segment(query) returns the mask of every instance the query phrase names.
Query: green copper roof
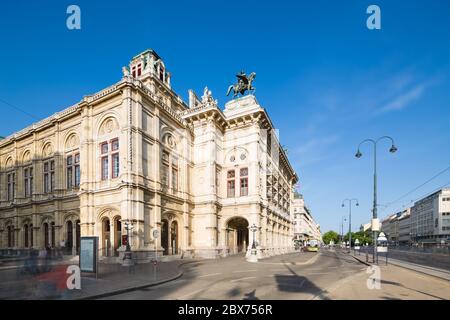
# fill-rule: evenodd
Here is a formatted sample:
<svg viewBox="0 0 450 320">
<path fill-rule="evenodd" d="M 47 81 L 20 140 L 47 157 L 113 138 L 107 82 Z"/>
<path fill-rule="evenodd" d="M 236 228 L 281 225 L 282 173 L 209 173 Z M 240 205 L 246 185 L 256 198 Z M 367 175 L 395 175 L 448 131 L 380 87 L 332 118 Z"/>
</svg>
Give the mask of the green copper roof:
<svg viewBox="0 0 450 320">
<path fill-rule="evenodd" d="M 152 49 L 148 49 L 144 51 L 133 57 L 132 60 L 136 59 L 138 57 L 144 54 L 149 53 L 153 54 L 157 59 L 161 59 L 159 55 Z"/>
</svg>

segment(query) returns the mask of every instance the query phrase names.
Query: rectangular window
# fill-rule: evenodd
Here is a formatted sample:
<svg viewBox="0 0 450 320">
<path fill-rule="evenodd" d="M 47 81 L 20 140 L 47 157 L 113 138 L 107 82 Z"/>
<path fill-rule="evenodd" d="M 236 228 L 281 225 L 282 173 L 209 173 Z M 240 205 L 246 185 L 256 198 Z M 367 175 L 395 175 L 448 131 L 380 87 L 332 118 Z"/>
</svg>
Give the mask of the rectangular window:
<svg viewBox="0 0 450 320">
<path fill-rule="evenodd" d="M 119 177 L 120 166 L 119 153 L 118 154 L 119 146 L 119 140 L 117 139 L 113 139 L 115 140 L 111 140 L 111 152 L 116 152 L 111 155 L 112 173 L 112 178 L 114 179 Z"/>
<path fill-rule="evenodd" d="M 240 181 L 240 196 L 248 196 L 248 178 L 241 178 Z"/>
<path fill-rule="evenodd" d="M 75 187 L 79 187 L 80 185 L 81 172 L 80 171 L 80 154 L 76 154 L 74 157 L 75 169 L 74 185 Z"/>
<path fill-rule="evenodd" d="M 118 178 L 119 174 L 119 154 L 117 153 L 112 155 L 112 178 Z"/>
<path fill-rule="evenodd" d="M 174 191 L 177 191 L 178 189 L 178 169 L 174 167 L 172 169 L 172 187 Z"/>
<path fill-rule="evenodd" d="M 240 196 L 248 196 L 248 168 L 243 168 L 241 169 L 240 170 Z"/>
<path fill-rule="evenodd" d="M 44 193 L 49 193 L 53 191 L 55 186 L 55 174 L 54 169 L 55 171 L 55 166 L 54 161 L 49 161 L 44 163 Z"/>
<path fill-rule="evenodd" d="M 107 154 L 108 152 L 108 144 L 109 143 L 105 142 L 101 144 L 101 152 L 102 156 L 103 154 Z"/>
<path fill-rule="evenodd" d="M 163 164 L 162 166 L 161 181 L 162 185 L 167 188 L 169 187 L 169 166 L 167 164 Z"/>
<path fill-rule="evenodd" d="M 228 181 L 227 182 L 227 197 L 230 198 L 235 197 L 235 182 L 234 180 L 230 180 Z"/>
<path fill-rule="evenodd" d="M 50 161 L 50 191 L 53 192 L 55 188 L 55 163 L 54 161 Z"/>
<path fill-rule="evenodd" d="M 120 150 L 119 149 L 119 140 L 117 139 L 115 139 L 111 141 L 111 148 L 113 152 L 116 151 Z"/>
<path fill-rule="evenodd" d="M 7 175 L 7 200 L 9 201 L 13 201 L 15 197 L 15 173 L 11 173 Z"/>
<path fill-rule="evenodd" d="M 229 170 L 227 173 L 227 197 L 232 198 L 230 197 L 235 197 L 235 170 Z"/>
<path fill-rule="evenodd" d="M 75 167 L 75 187 L 79 187 L 80 185 L 80 180 L 81 176 L 80 167 L 81 166 L 77 165 Z"/>
<path fill-rule="evenodd" d="M 108 180 L 109 176 L 108 172 L 109 164 L 108 156 L 104 157 L 102 157 L 101 162 L 101 173 L 102 171 L 101 178 L 103 180 Z"/>
<path fill-rule="evenodd" d="M 24 185 L 25 197 L 28 197 L 29 195 L 29 182 L 28 173 L 28 169 L 24 169 Z"/>
<path fill-rule="evenodd" d="M 29 168 L 29 192 L 30 196 L 32 196 L 34 191 L 33 184 L 33 168 Z"/>
<path fill-rule="evenodd" d="M 67 182 L 67 189 L 72 189 L 73 187 L 73 158 L 72 156 L 68 156 L 67 159 L 66 164 L 67 162 L 67 170 L 66 174 Z"/>
<path fill-rule="evenodd" d="M 161 81 L 164 81 L 164 69 L 161 65 L 160 68 L 160 70 L 159 77 Z"/>
<path fill-rule="evenodd" d="M 138 67 L 137 71 L 137 75 L 138 77 L 141 76 L 141 72 L 142 72 L 141 68 L 141 64 L 139 64 Z"/>
</svg>

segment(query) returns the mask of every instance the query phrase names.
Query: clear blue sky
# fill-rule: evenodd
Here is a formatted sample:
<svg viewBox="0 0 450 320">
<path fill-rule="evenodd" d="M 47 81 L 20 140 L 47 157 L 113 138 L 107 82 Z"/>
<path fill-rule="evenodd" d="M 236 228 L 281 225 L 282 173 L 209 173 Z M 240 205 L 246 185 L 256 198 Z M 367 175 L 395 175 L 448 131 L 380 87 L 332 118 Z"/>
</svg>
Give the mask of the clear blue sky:
<svg viewBox="0 0 450 320">
<path fill-rule="evenodd" d="M 364 157 L 358 161 L 354 157 L 357 144 L 364 138 L 392 135 L 400 150 L 395 156 L 388 153 L 388 143 L 382 145 L 379 154 L 379 200 L 383 205 L 391 202 L 450 165 L 450 2 L 446 0 L 420 1 L 367 1 L 363 0 L 317 1 L 218 1 L 18 1 L 2 3 L 0 14 L 0 98 L 38 117 L 43 118 L 77 102 L 85 95 L 95 92 L 119 80 L 122 66 L 127 64 L 131 57 L 147 48 L 153 48 L 162 56 L 172 75 L 173 88 L 187 101 L 187 90 L 191 88 L 200 93 L 207 84 L 222 106 L 227 102 L 226 87 L 235 80 L 234 75 L 242 69 L 257 72 L 256 95 L 279 129 L 282 143 L 289 148 L 289 157 L 300 178 L 300 189 L 323 231 L 338 229 L 341 218 L 348 210 L 340 208 L 341 201 L 349 196 L 359 198 L 360 206 L 353 214 L 353 228 L 370 219 L 372 196 L 372 152 L 367 144 L 363 149 Z M 33 119 L 0 102 L 0 135 L 5 136 L 32 123 Z M 450 181 L 450 170 L 420 189 L 380 212 L 381 217 L 400 208 L 410 201 Z M 82 13 L 82 30 L 70 32 L 66 27 L 66 7 L 71 4 L 80 5 Z M 366 8 L 371 4 L 380 5 L 382 15 L 382 31 L 369 31 L 366 27 Z"/>
</svg>

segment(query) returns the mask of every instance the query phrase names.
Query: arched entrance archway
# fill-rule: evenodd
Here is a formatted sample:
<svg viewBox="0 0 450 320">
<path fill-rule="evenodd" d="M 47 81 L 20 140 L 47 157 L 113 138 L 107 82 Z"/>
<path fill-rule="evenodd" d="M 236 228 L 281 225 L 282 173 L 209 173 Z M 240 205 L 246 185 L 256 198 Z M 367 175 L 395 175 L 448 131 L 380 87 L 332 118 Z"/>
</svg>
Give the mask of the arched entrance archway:
<svg viewBox="0 0 450 320">
<path fill-rule="evenodd" d="M 174 255 L 178 254 L 178 225 L 177 221 L 173 221 L 171 225 L 171 254 Z"/>
<path fill-rule="evenodd" d="M 168 255 L 169 253 L 169 224 L 167 220 L 162 220 L 161 233 L 161 245 L 164 249 L 164 255 Z"/>
<path fill-rule="evenodd" d="M 230 248 L 230 253 L 234 254 L 242 252 L 246 252 L 249 240 L 249 231 L 248 227 L 249 225 L 248 221 L 244 218 L 240 217 L 236 217 L 229 220 L 227 226 L 227 243 L 229 250 Z"/>
</svg>

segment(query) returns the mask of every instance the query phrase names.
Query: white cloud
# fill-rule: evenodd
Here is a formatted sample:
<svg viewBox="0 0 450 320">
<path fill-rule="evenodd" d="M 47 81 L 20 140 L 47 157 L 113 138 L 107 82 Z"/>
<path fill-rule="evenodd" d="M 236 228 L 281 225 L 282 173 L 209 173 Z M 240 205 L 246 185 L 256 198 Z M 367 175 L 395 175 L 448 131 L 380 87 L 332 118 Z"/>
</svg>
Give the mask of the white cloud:
<svg viewBox="0 0 450 320">
<path fill-rule="evenodd" d="M 407 108 L 410 104 L 417 100 L 422 96 L 425 91 L 426 85 L 424 84 L 419 84 L 410 89 L 405 92 L 403 92 L 396 97 L 385 105 L 385 106 L 381 108 L 380 112 L 386 112 L 400 110 Z"/>
</svg>

